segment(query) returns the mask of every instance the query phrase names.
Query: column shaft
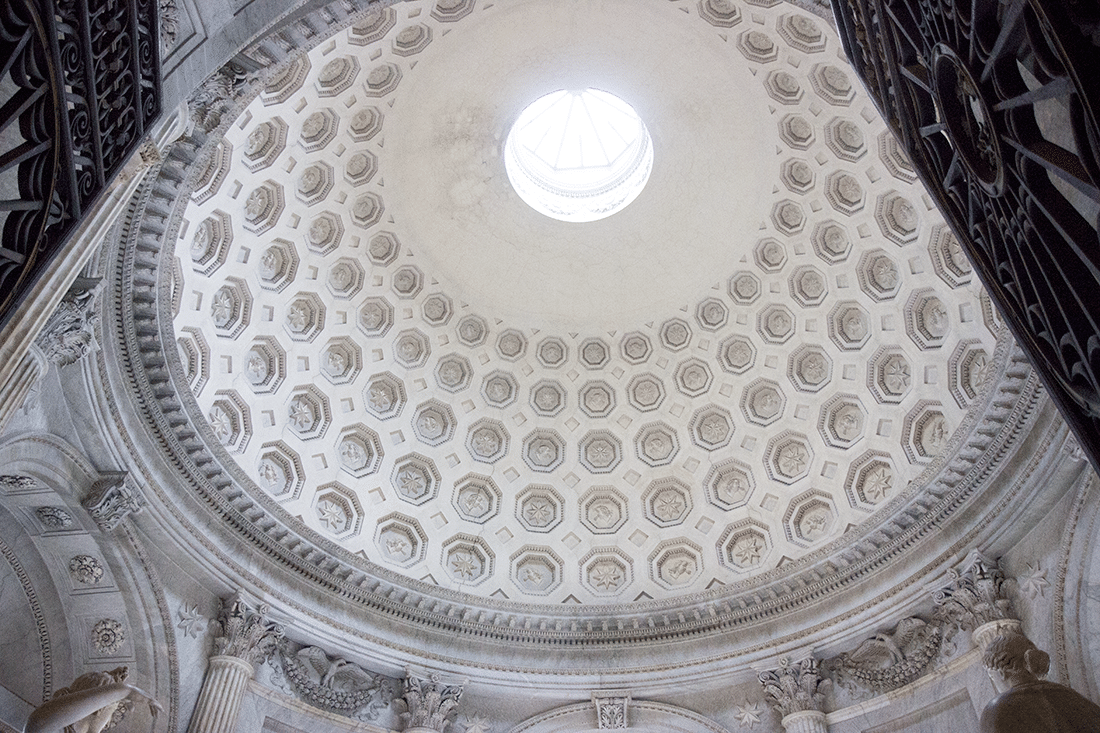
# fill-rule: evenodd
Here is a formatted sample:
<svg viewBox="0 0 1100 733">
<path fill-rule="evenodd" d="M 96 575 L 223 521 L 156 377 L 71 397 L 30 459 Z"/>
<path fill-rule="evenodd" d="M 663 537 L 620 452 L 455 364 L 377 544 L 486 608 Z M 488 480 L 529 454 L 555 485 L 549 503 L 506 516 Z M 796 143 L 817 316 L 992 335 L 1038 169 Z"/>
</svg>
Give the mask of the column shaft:
<svg viewBox="0 0 1100 733">
<path fill-rule="evenodd" d="M 819 711 L 807 710 L 791 713 L 783 717 L 781 722 L 786 733 L 828 733 L 825 713 Z"/>
<path fill-rule="evenodd" d="M 237 657 L 227 656 L 212 656 L 210 660 L 198 701 L 188 729 L 188 733 L 233 733 L 246 686 L 254 673 L 254 668 L 250 663 Z"/>
</svg>

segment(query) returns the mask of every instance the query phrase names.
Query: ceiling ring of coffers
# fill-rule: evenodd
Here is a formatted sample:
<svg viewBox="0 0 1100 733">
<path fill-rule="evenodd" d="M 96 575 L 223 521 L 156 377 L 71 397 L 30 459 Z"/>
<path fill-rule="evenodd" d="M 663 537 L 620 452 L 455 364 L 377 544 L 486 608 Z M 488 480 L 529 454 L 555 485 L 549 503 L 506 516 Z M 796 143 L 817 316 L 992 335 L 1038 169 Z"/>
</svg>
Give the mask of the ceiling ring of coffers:
<svg viewBox="0 0 1100 733">
<path fill-rule="evenodd" d="M 537 601 L 522 604 L 506 603 L 480 598 L 473 598 L 466 594 L 435 588 L 394 574 L 391 570 L 368 563 L 364 563 L 350 556 L 323 533 L 299 527 L 289 528 L 282 526 L 284 521 L 270 516 L 262 519 L 255 525 L 249 521 L 246 526 L 253 525 L 249 532 L 253 534 L 253 540 L 262 546 L 266 544 L 269 554 L 281 555 L 287 564 L 301 566 L 302 552 L 309 553 L 303 548 L 311 545 L 320 547 L 328 554 L 333 555 L 334 572 L 325 574 L 334 580 L 342 575 L 346 577 L 329 585 L 334 588 L 341 588 L 340 592 L 348 593 L 348 578 L 352 577 L 361 578 L 360 582 L 353 584 L 359 586 L 352 594 L 366 600 L 371 597 L 377 599 L 386 586 L 415 588 L 415 594 L 423 593 L 425 597 L 436 597 L 439 603 L 464 605 L 494 609 L 511 614 L 519 612 L 523 609 L 530 609 L 545 620 L 556 615 L 554 607 L 536 606 Z M 692 589 L 675 599 L 664 602 L 649 602 L 630 607 L 629 615 L 634 615 L 636 619 L 643 618 L 650 607 L 656 612 L 665 609 L 705 604 L 711 604 L 712 611 L 717 603 L 731 610 L 727 612 L 718 612 L 706 620 L 698 619 L 694 623 L 689 620 L 685 628 L 704 631 L 722 626 L 741 615 L 728 605 L 729 599 L 748 589 L 761 587 L 793 577 L 797 571 L 807 569 L 831 556 L 835 557 L 858 538 L 870 532 L 870 527 L 864 531 L 846 534 L 852 538 L 850 543 L 839 539 L 817 549 L 786 568 L 780 569 L 773 568 L 758 574 L 752 582 L 732 578 L 726 589 L 721 590 L 703 591 Z M 187 413 L 186 420 L 198 419 L 196 423 L 197 433 L 208 445 L 202 445 L 202 441 L 196 441 L 194 437 L 186 436 L 184 442 L 177 446 L 177 450 L 191 454 L 186 462 L 203 464 L 205 473 L 217 477 L 211 471 L 211 464 L 207 456 L 212 453 L 214 457 L 214 465 L 218 466 L 224 477 L 212 481 L 208 478 L 200 479 L 198 483 L 204 485 L 200 488 L 200 492 L 214 497 L 233 482 L 249 488 L 250 502 L 258 501 L 264 508 L 264 514 L 274 511 L 275 503 L 266 497 L 256 484 L 254 478 L 246 474 L 227 454 L 225 441 L 214 435 L 203 417 L 198 405 L 189 390 L 181 390 L 179 397 L 180 402 L 184 403 Z M 301 409 L 297 413 L 304 415 L 299 423 L 295 423 L 294 431 L 302 434 L 303 439 L 308 440 L 327 435 L 335 438 L 346 435 L 347 431 L 329 427 L 325 424 L 331 420 L 332 404 L 326 404 L 327 400 L 323 394 L 318 394 L 313 385 L 308 385 L 303 389 L 293 390 L 290 397 L 291 408 L 312 402 L 310 406 L 312 411 L 310 415 L 303 414 L 309 410 Z M 393 456 L 394 460 L 407 462 L 410 456 L 418 455 L 415 450 L 423 445 L 412 444 L 407 451 L 395 450 L 388 446 L 382 447 L 375 442 L 376 435 L 370 427 L 364 426 L 357 434 L 360 438 L 347 444 L 355 446 L 339 452 L 346 467 L 353 466 L 350 472 L 360 471 L 378 461 L 380 453 Z M 669 429 L 663 433 L 658 420 L 657 427 L 649 432 L 644 428 L 645 424 L 638 420 L 633 424 L 643 426 L 642 431 L 635 434 L 635 430 L 631 430 L 631 435 L 625 436 L 622 444 L 628 448 L 636 444 L 637 459 L 660 464 L 675 447 L 675 428 L 665 425 Z M 528 465 L 534 464 L 531 469 L 536 471 L 547 468 L 557 458 L 546 453 L 556 449 L 563 452 L 574 449 L 575 444 L 566 446 L 566 441 L 552 429 L 541 429 L 512 437 L 512 443 L 517 446 L 522 444 L 528 447 Z M 294 319 L 288 319 L 286 330 L 291 341 L 295 340 L 295 335 L 320 341 L 315 335 L 310 336 L 311 330 L 318 321 L 323 304 L 317 304 L 317 293 L 307 293 L 302 297 L 293 299 L 290 304 Z M 693 328 L 693 324 L 684 319 L 673 317 L 658 325 L 658 330 L 650 336 L 643 336 L 651 345 L 648 351 L 665 348 L 673 355 L 683 348 Z M 781 340 L 788 327 L 787 321 L 792 320 L 790 311 L 783 306 L 759 313 L 758 321 L 763 324 L 762 344 L 773 340 Z M 666 388 L 661 379 L 654 376 L 653 380 L 663 389 L 680 389 L 680 391 L 698 389 L 707 381 L 706 372 L 708 368 L 705 362 L 698 362 L 703 366 L 698 376 L 688 375 L 688 370 L 696 365 L 690 360 L 673 359 L 669 361 L 679 365 L 680 379 L 681 384 L 677 387 L 672 386 L 678 381 L 672 377 L 665 380 L 671 383 Z M 346 532 L 362 520 L 362 516 L 354 517 L 349 516 L 355 503 L 353 496 L 348 496 L 348 490 L 344 486 L 345 492 L 331 493 L 332 485 L 328 481 L 322 485 L 328 493 L 323 495 L 332 497 L 345 496 L 342 508 L 345 514 L 342 523 L 336 520 L 330 528 L 329 537 Z M 502 360 L 499 365 L 506 367 L 509 359 L 515 358 L 525 349 L 529 350 L 533 348 L 532 344 L 523 342 L 527 340 L 521 331 L 516 329 L 503 329 L 496 338 L 497 349 L 508 338 L 518 339 L 519 343 L 513 346 L 509 343 L 508 348 L 501 351 Z M 974 433 L 969 431 L 974 427 L 975 415 L 963 413 L 955 436 L 947 446 L 939 444 L 938 449 L 942 451 L 942 456 L 952 456 L 955 461 L 961 460 L 957 455 L 953 455 L 952 449 L 975 437 Z M 755 401 L 756 392 L 746 398 L 749 406 L 745 413 L 746 419 L 751 421 L 755 419 L 766 422 L 777 408 L 775 399 L 761 398 Z M 162 265 L 171 263 L 171 249 L 166 247 L 160 263 L 146 253 L 144 262 L 139 262 L 140 256 L 132 264 L 135 273 L 139 270 L 145 270 L 148 278 L 160 265 L 162 282 L 170 281 L 170 268 Z M 987 375 L 991 370 L 1004 376 L 1003 367 L 1008 362 L 1019 373 L 1019 364 L 1017 360 L 1009 357 L 1007 344 L 1003 338 L 996 349 L 995 355 L 986 354 Z M 854 341 L 858 341 L 862 333 L 859 328 L 859 324 L 853 325 L 849 322 L 857 316 L 848 316 L 855 309 L 850 308 L 846 310 L 837 310 L 841 315 L 831 319 L 836 325 L 834 330 L 841 333 L 841 341 L 846 344 L 845 337 L 855 336 Z M 165 411 L 159 416 L 163 419 L 167 415 L 172 416 L 166 421 L 158 420 L 161 424 L 161 428 L 171 432 L 182 428 L 185 434 L 192 431 L 180 422 L 182 416 L 178 405 L 169 397 L 164 404 Z M 187 377 L 188 370 L 182 359 L 183 349 L 179 355 L 170 350 L 164 355 L 170 371 L 177 385 L 186 385 L 190 381 Z M 760 278 L 766 277 L 769 268 L 783 270 L 782 258 L 787 256 L 785 252 L 762 252 L 763 247 L 757 247 L 760 256 L 756 259 L 761 261 Z M 134 314 L 140 318 L 148 318 L 154 315 L 152 303 L 143 302 L 147 296 L 140 287 L 127 289 L 127 295 L 134 298 Z M 229 308 L 228 314 L 223 317 L 220 312 L 211 314 L 215 321 L 215 335 L 218 328 L 233 330 L 239 325 L 234 321 L 239 320 L 242 308 Z M 551 630 L 543 623 L 539 632 L 519 635 L 530 639 L 548 641 L 566 639 L 571 635 L 559 627 Z M 471 430 L 468 437 L 465 431 L 458 431 L 456 440 L 460 442 L 466 439 L 471 450 L 477 450 L 472 446 L 484 444 L 486 456 L 495 455 L 488 443 L 493 442 L 487 432 L 484 441 L 474 442 L 476 430 Z M 663 523 L 676 522 L 678 516 L 675 510 L 679 505 L 669 508 L 669 502 L 663 502 L 660 506 L 663 513 L 657 516 L 657 521 L 645 526 L 659 526 Z M 220 403 L 222 409 L 236 405 L 241 414 L 237 415 L 237 423 L 231 419 L 227 421 L 231 425 L 236 424 L 243 425 L 255 417 L 243 415 L 247 406 L 243 406 L 237 401 L 223 399 Z M 667 552 L 669 540 L 665 540 L 651 553 L 655 558 L 666 555 L 679 558 L 677 567 L 681 567 L 686 556 L 684 552 Z M 287 456 L 286 454 L 295 452 L 284 445 L 282 449 L 285 461 L 283 465 L 287 471 L 300 470 L 301 455 Z M 809 570 L 810 576 L 816 578 L 815 585 L 826 581 L 821 579 L 830 575 L 836 576 L 831 581 L 842 583 L 845 573 L 837 572 L 834 564 L 832 571 L 823 573 L 819 570 Z M 802 543 L 812 543 L 806 536 L 814 533 L 808 523 L 805 527 L 792 527 L 786 522 L 786 535 L 797 534 Z M 637 630 L 621 629 L 619 634 L 612 632 L 609 638 L 619 637 L 625 639 L 646 638 L 645 623 Z M 171 316 L 166 301 L 161 303 L 159 322 L 162 334 L 168 335 Z M 256 219 L 266 221 L 265 216 L 270 216 L 269 208 L 273 205 L 272 200 L 278 201 L 278 196 L 271 196 L 267 201 L 256 204 Z M 657 568 L 656 577 L 659 584 L 664 587 L 675 585 L 676 573 L 671 571 L 664 573 L 661 568 Z M 651 502 L 647 509 L 642 509 L 639 504 L 633 506 L 634 511 L 630 512 L 630 507 L 624 507 L 624 513 L 638 515 L 643 521 L 647 512 L 654 516 L 658 506 Z M 169 232 L 177 232 L 180 224 L 180 218 L 186 205 L 186 196 L 177 199 L 173 225 Z M 455 625 L 457 628 L 480 629 L 483 633 L 485 624 L 459 622 L 452 610 L 446 623 Z M 889 504 L 892 508 L 915 498 L 916 490 L 908 490 L 896 494 Z M 165 370 L 154 355 L 142 352 L 142 356 L 147 357 L 156 374 L 154 378 L 163 381 Z M 593 615 L 599 616 L 602 611 L 611 611 L 622 618 L 625 607 L 620 602 L 608 605 L 603 609 L 592 608 Z M 942 466 L 945 459 L 941 458 L 930 460 L 931 468 L 926 469 L 923 465 L 918 467 L 924 470 L 923 478 L 932 479 L 935 475 L 935 469 Z M 599 357 L 581 362 L 586 366 L 602 363 L 613 349 L 605 344 Z M 708 318 L 702 315 L 697 326 L 705 330 L 721 321 L 721 317 Z M 632 576 L 637 577 L 644 576 L 648 572 L 652 573 L 654 569 L 643 562 L 637 567 L 632 568 Z M 424 482 L 412 481 L 418 485 L 412 492 L 414 499 L 421 498 L 419 483 L 431 483 L 431 470 L 424 472 Z M 228 514 L 233 514 L 239 511 L 240 507 L 232 507 L 223 500 L 214 503 L 221 504 L 217 511 Z M 451 494 L 450 487 L 436 487 L 435 491 L 441 497 L 440 501 L 447 502 Z M 496 568 L 507 570 L 509 565 L 508 554 L 496 558 Z M 772 527 L 772 542 L 783 539 L 784 526 Z M 372 199 L 364 207 L 365 218 L 370 218 L 378 202 Z M 642 408 L 649 408 L 657 399 L 651 399 L 647 392 L 640 401 Z M 279 528 L 274 534 L 282 534 L 283 543 L 273 542 L 273 537 L 264 535 L 274 528 Z M 685 551 L 699 547 L 699 543 L 685 538 L 682 547 Z M 395 292 L 399 294 L 403 292 L 410 293 L 417 287 L 414 283 L 396 288 Z M 757 482 L 766 474 L 764 468 L 757 461 L 752 468 L 758 473 Z M 340 501 L 328 501 L 323 508 L 331 516 L 334 511 L 333 505 L 339 505 Z M 628 352 L 635 359 L 641 352 L 628 348 L 624 341 L 622 348 L 625 357 Z M 695 497 L 695 504 L 705 504 L 704 492 L 697 486 L 698 493 Z M 1017 373 L 1007 379 L 1018 390 L 1021 374 Z M 661 481 L 660 477 L 653 477 L 653 481 L 649 481 L 639 485 L 639 490 L 634 493 L 639 495 L 645 486 Z M 937 517 L 934 512 L 923 512 L 930 522 L 940 521 L 944 517 Z M 708 370 L 718 373 L 722 369 L 721 360 L 716 360 Z M 411 511 L 415 502 L 396 507 L 399 512 Z M 653 368 L 653 362 L 646 356 L 640 369 Z M 592 546 L 600 546 L 605 544 L 606 537 L 595 537 Z M 464 464 L 464 474 L 477 469 L 477 464 Z M 319 573 L 315 565 L 311 564 L 307 574 L 316 577 Z M 343 357 L 345 366 L 356 360 L 346 352 Z M 913 420 L 914 424 L 928 424 L 929 419 L 935 424 L 935 414 L 927 420 Z M 212 149 L 216 144 L 216 140 L 209 144 L 206 151 L 207 156 L 214 154 Z M 954 487 L 961 491 L 970 491 L 973 487 L 968 488 L 959 483 Z M 422 615 L 433 617 L 432 623 L 438 623 L 438 614 L 430 613 Z M 299 544 L 298 539 L 288 540 L 288 537 L 298 538 L 305 537 L 309 542 Z M 258 446 L 261 442 L 266 448 L 272 441 L 254 440 Z M 710 543 L 711 551 L 722 551 L 721 546 L 715 547 L 713 541 Z M 507 504 L 511 497 L 497 500 L 497 504 Z M 136 340 L 131 340 L 127 346 L 128 350 L 137 345 Z M 783 602 L 783 606 L 790 606 L 794 599 L 788 598 Z M 344 377 L 342 370 L 331 369 L 329 371 Z M 508 512 L 512 507 L 498 507 L 497 511 Z M 706 303 L 700 303 L 699 313 L 704 313 Z M 410 360 L 419 357 L 411 352 L 416 349 L 410 347 Z M 296 545 L 297 557 L 287 547 Z M 494 444 L 498 450 L 505 441 L 499 440 Z M 782 473 L 782 465 L 774 462 L 773 466 Z M 879 520 L 889 522 L 889 517 L 877 515 Z M 433 308 L 431 313 L 441 315 L 440 308 Z M 139 360 L 134 364 L 136 372 L 143 362 Z M 220 318 L 226 321 L 220 328 L 216 323 Z M 986 440 L 983 447 L 988 448 L 994 441 Z M 373 526 L 363 534 L 374 535 Z M 575 348 L 567 351 L 577 353 L 586 350 Z M 386 511 L 384 519 L 388 520 L 392 515 L 390 511 Z M 316 495 L 305 499 L 316 503 Z M 343 571 L 335 571 L 340 565 L 348 568 Z M 391 599 L 386 601 L 383 605 L 395 605 Z M 790 382 L 786 382 L 782 389 L 790 389 Z M 973 400 L 972 405 L 982 403 L 981 399 Z M 207 262 L 208 258 L 200 256 L 199 261 Z M 604 483 L 597 477 L 592 483 Z M 636 615 L 641 608 L 647 609 L 640 615 Z M 233 523 L 241 524 L 239 515 Z M 1023 420 L 1027 415 L 1021 414 L 1016 416 Z M 521 583 L 513 583 L 513 587 L 522 587 Z M 781 231 L 784 219 L 777 226 Z M 415 280 L 419 273 L 410 273 Z M 240 443 L 230 441 L 230 447 Z M 865 503 L 874 503 L 866 501 L 866 491 L 863 495 Z M 123 318 L 132 325 L 134 320 Z M 690 440 L 685 433 L 683 442 Z M 921 445 L 921 440 L 917 439 L 914 444 Z M 506 633 L 516 636 L 515 630 Z M 714 558 L 705 558 L 714 564 Z M 302 492 L 299 485 L 295 493 Z M 368 580 L 369 576 L 374 576 L 376 580 Z M 300 474 L 295 482 L 300 484 Z M 210 355 L 206 353 L 205 358 L 209 361 Z M 991 363 L 996 369 L 988 368 Z M 537 622 L 533 628 L 540 628 Z M 136 236 L 144 236 L 139 231 Z M 489 338 L 489 343 L 493 344 L 493 339 Z M 421 341 L 422 345 L 426 346 L 426 341 Z M 346 438 L 341 438 L 342 442 L 347 442 Z M 545 461 L 539 456 L 547 456 Z M 735 533 L 734 537 L 739 537 L 740 533 Z M 575 618 L 575 614 L 570 614 L 570 618 Z M 1003 380 L 1000 387 L 1006 386 Z M 731 520 L 730 525 L 738 523 Z M 140 375 L 135 374 L 144 383 Z M 926 483 L 918 481 L 916 485 Z M 535 535 L 535 541 L 541 538 Z M 673 439 L 670 444 L 667 438 Z M 672 536 L 666 533 L 663 537 Z M 762 345 L 757 348 L 767 348 Z M 584 356 L 578 356 L 582 361 Z M 815 516 L 820 516 L 820 510 Z M 466 614 L 460 614 L 464 619 Z M 919 448 L 915 453 L 920 454 Z M 201 475 L 196 471 L 195 476 Z M 731 412 L 735 411 L 731 405 Z M 802 488 L 809 488 L 807 484 Z M 467 567 L 463 565 L 464 572 Z M 216 298 L 213 302 L 216 306 Z M 534 542 L 525 544 L 537 544 Z M 461 341 L 461 331 L 459 337 Z"/>
</svg>

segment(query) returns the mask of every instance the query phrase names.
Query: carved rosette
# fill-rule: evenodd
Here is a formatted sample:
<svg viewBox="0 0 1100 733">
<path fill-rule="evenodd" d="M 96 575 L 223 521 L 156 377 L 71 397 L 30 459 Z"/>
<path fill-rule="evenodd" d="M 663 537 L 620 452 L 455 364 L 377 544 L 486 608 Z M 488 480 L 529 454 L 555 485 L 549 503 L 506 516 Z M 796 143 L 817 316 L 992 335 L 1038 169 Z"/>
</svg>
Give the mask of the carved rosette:
<svg viewBox="0 0 1100 733">
<path fill-rule="evenodd" d="M 444 733 L 450 722 L 450 716 L 455 710 L 463 693 L 464 686 L 441 683 L 438 675 L 433 674 L 426 680 L 414 675 L 407 669 L 401 698 L 394 699 L 404 731 L 433 731 L 437 733 Z"/>
</svg>

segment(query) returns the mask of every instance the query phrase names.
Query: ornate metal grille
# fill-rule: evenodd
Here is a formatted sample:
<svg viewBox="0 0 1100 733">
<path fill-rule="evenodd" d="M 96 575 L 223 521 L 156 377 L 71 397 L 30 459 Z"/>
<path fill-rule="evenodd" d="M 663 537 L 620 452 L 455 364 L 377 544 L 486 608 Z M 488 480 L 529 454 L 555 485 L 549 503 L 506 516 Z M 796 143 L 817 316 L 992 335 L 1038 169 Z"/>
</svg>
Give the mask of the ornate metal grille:
<svg viewBox="0 0 1100 733">
<path fill-rule="evenodd" d="M 23 294 L 69 236 L 77 222 L 135 149 L 149 124 L 159 115 L 160 77 L 155 0 L 7 0 L 0 4 L 0 228 L 0 324 L 7 321 Z"/>
<path fill-rule="evenodd" d="M 991 296 L 1096 466 L 1100 468 L 1100 182 L 1100 128 L 1096 111 L 1100 103 L 1100 4 L 1091 0 L 834 0 L 834 8 L 847 54 L 967 252 Z"/>
</svg>

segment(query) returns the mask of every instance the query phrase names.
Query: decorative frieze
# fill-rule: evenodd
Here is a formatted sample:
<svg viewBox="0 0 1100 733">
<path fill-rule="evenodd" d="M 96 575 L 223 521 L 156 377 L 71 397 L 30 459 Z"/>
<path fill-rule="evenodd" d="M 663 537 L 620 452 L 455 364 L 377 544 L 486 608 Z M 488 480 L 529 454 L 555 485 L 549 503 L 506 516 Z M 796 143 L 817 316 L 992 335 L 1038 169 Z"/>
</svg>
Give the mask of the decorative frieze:
<svg viewBox="0 0 1100 733">
<path fill-rule="evenodd" d="M 943 636 L 942 629 L 938 623 L 929 623 L 917 617 L 910 617 L 900 621 L 891 633 L 877 633 L 863 642 L 852 652 L 842 654 L 830 661 L 829 667 L 837 683 L 850 687 L 857 685 L 879 694 L 898 688 L 920 677 L 934 660 L 939 652 Z"/>
</svg>

